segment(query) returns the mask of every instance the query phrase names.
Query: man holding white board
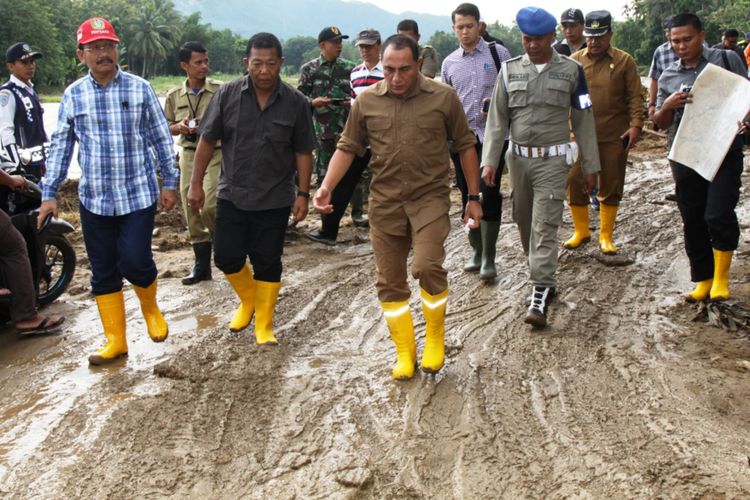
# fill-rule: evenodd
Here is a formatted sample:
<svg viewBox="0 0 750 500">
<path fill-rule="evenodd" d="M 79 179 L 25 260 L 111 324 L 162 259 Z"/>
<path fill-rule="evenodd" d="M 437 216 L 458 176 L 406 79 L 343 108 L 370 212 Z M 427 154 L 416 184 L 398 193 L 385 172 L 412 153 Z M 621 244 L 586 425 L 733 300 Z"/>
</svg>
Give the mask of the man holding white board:
<svg viewBox="0 0 750 500">
<path fill-rule="evenodd" d="M 696 288 L 684 297 L 689 302 L 696 302 L 708 299 L 715 301 L 729 299 L 728 278 L 732 257 L 739 241 L 739 227 L 735 210 L 739 198 L 740 178 L 743 168 L 742 137 L 736 136 L 712 180 L 707 180 L 692 168 L 676 161 L 670 161 L 675 184 L 678 204 L 683 220 L 686 252 L 690 262 L 691 280 L 696 283 Z M 700 19 L 696 15 L 687 13 L 674 16 L 669 27 L 669 39 L 679 59 L 666 69 L 659 78 L 657 103 L 653 120 L 661 129 L 668 129 L 668 141 L 671 148 L 685 112 L 685 105 L 692 102 L 692 87 L 698 77 L 710 63 L 747 78 L 746 73 L 738 56 L 733 52 L 705 48 L 703 44 L 705 36 Z"/>
</svg>

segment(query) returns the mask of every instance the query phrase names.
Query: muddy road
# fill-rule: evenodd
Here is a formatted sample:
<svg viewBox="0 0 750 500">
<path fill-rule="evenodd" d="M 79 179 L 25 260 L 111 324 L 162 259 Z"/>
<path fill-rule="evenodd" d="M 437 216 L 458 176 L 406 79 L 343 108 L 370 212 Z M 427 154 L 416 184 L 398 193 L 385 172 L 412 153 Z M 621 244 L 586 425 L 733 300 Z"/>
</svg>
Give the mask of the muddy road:
<svg viewBox="0 0 750 500">
<path fill-rule="evenodd" d="M 365 233 L 347 226 L 337 248 L 317 246 L 291 231 L 284 259 L 284 282 L 274 321 L 280 346 L 258 348 L 250 332 L 230 333 L 225 326 L 236 304 L 232 290 L 216 269 L 214 280 L 188 288 L 178 283 L 193 259 L 183 237 L 170 229 L 167 217 L 154 241 L 161 273 L 159 299 L 170 326 L 170 337 L 164 345 L 150 342 L 132 289 L 126 288 L 130 358 L 110 367 L 89 368 L 85 356 L 103 342 L 94 301 L 87 291 L 88 270 L 83 252 L 75 286 L 48 310 L 68 316 L 63 334 L 20 340 L 7 326 L 0 334 L 0 495 L 4 498 L 430 498 L 601 497 L 748 498 L 750 489 L 750 340 L 691 318 L 696 310 L 680 298 L 690 287 L 678 210 L 663 197 L 673 189 L 662 146 L 649 138 L 632 157 L 624 203 L 614 235 L 623 257 L 608 262 L 590 245 L 560 254 L 559 291 L 547 330 L 533 331 L 522 322 L 529 286 L 517 232 L 506 209 L 498 245 L 499 279 L 489 286 L 459 269 L 470 251 L 456 214 L 447 245 L 450 292 L 447 320 L 447 364 L 437 377 L 418 374 L 408 383 L 389 379 L 394 353 L 374 290 L 373 256 Z M 744 232 L 731 275 L 733 295 L 741 302 L 750 303 L 750 237 Z M 412 302 L 420 352 L 424 327 L 414 282 Z M 750 203 L 744 195 L 737 211 L 743 224 L 750 222 Z M 568 214 L 560 241 L 572 231 Z"/>
</svg>

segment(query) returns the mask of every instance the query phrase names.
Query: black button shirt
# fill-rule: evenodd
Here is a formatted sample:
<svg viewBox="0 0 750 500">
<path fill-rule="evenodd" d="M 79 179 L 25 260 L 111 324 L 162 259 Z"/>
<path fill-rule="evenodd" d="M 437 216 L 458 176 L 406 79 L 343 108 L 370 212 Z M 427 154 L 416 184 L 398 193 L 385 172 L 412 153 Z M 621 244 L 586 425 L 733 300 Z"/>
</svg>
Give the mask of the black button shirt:
<svg viewBox="0 0 750 500">
<path fill-rule="evenodd" d="M 307 153 L 312 151 L 316 146 L 309 103 L 300 92 L 280 81 L 275 91 L 269 98 L 265 108 L 261 110 L 253 87 L 248 77 L 244 76 L 221 87 L 212 100 L 200 125 L 200 134 L 208 140 L 221 140 L 223 155 L 221 176 L 219 180 L 217 196 L 234 204 L 238 209 L 251 211 L 266 210 L 292 206 L 295 196 L 294 175 L 296 171 L 295 153 Z"/>
</svg>

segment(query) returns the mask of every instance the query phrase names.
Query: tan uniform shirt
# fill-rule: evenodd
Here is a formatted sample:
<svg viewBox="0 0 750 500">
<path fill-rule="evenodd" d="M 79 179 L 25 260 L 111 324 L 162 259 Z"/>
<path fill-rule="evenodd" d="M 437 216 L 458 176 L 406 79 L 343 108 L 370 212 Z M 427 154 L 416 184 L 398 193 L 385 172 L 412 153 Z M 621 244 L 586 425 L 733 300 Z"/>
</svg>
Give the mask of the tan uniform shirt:
<svg viewBox="0 0 750 500">
<path fill-rule="evenodd" d="M 168 92 L 164 106 L 164 113 L 170 125 L 181 121 L 186 118 L 190 119 L 193 118 L 202 119 L 209 104 L 223 82 L 208 77 L 203 87 L 197 95 L 189 88 L 187 79 L 179 86 L 172 89 Z M 180 136 L 176 144 L 183 148 L 195 150 L 198 141 L 188 141 L 185 136 Z M 221 145 L 218 141 L 217 148 Z"/>
<path fill-rule="evenodd" d="M 408 222 L 415 231 L 446 213 L 450 207 L 449 186 L 450 160 L 447 143 L 452 140 L 454 148 L 459 152 L 475 146 L 476 139 L 468 124 L 461 102 L 451 87 L 419 75 L 415 88 L 403 98 L 389 94 L 386 80 L 368 88 L 354 100 L 350 114 L 337 148 L 360 156 L 364 155 L 367 145 L 371 145 L 372 155 L 370 164 L 372 171 L 370 211 L 370 224 L 379 231 L 389 234 L 402 234 Z M 405 212 L 408 220 L 401 215 Z"/>
<path fill-rule="evenodd" d="M 618 141 L 623 133 L 631 127 L 642 127 L 644 110 L 643 89 L 634 59 L 627 53 L 611 46 L 606 53 L 598 60 L 590 58 L 588 47 L 573 54 L 571 58 L 582 64 L 585 74 L 592 101 L 598 141 L 603 142 Z"/>
<path fill-rule="evenodd" d="M 493 94 L 487 124 L 481 165 L 497 166 L 497 160 L 501 154 L 508 128 L 510 129 L 510 140 L 517 145 L 540 147 L 563 144 L 570 141 L 571 124 L 579 147 L 584 174 L 597 173 L 600 169 L 596 131 L 585 82 L 581 66 L 574 61 L 553 51 L 551 59 L 540 73 L 527 55 L 504 61 Z"/>
<path fill-rule="evenodd" d="M 437 60 L 437 54 L 435 48 L 429 45 L 420 46 L 420 56 L 423 60 L 420 70 L 422 74 L 430 78 L 434 78 L 439 71 Z"/>
</svg>

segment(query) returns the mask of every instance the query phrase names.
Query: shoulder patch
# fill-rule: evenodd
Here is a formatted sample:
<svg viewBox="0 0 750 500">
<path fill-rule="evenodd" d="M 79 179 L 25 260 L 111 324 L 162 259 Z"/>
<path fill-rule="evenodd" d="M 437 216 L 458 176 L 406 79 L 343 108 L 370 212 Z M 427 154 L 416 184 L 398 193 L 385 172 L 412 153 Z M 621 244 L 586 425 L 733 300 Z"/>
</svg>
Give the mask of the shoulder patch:
<svg viewBox="0 0 750 500">
<path fill-rule="evenodd" d="M 6 92 L 2 92 L 1 94 L 0 92 L 0 107 L 4 107 L 8 105 L 9 101 L 9 96 Z"/>
</svg>

